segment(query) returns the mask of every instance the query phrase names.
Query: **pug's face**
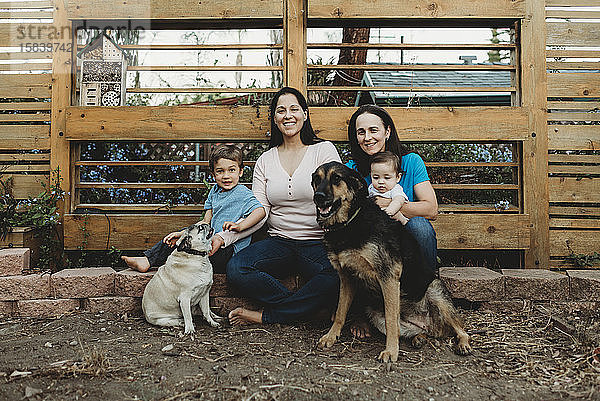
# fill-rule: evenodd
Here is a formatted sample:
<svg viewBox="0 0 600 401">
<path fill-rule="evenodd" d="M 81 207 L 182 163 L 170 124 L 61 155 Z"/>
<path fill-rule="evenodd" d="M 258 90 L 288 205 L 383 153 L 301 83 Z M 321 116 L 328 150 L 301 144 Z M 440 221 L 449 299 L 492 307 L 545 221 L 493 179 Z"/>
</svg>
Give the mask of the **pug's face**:
<svg viewBox="0 0 600 401">
<path fill-rule="evenodd" d="M 200 252 L 207 252 L 211 250 L 211 238 L 214 232 L 214 231 L 210 225 L 202 223 L 203 224 L 195 224 L 187 228 L 185 232 L 177 242 L 177 250 L 180 251 L 187 252 L 191 251 L 195 253 Z"/>
</svg>

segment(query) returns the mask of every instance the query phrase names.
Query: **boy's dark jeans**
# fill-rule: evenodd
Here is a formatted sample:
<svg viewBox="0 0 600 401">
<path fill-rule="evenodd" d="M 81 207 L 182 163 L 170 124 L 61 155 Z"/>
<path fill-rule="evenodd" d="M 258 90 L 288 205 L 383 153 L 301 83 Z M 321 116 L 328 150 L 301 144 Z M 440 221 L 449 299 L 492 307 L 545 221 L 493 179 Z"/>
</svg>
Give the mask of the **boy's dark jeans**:
<svg viewBox="0 0 600 401">
<path fill-rule="evenodd" d="M 144 255 L 148 258 L 151 267 L 159 267 L 165 264 L 168 257 L 177 247 L 170 247 L 161 240 L 148 250 L 144 251 Z M 209 258 L 213 267 L 213 273 L 225 273 L 227 264 L 233 255 L 233 246 L 227 246 L 229 247 L 219 249 L 216 253 L 209 257 Z"/>
</svg>

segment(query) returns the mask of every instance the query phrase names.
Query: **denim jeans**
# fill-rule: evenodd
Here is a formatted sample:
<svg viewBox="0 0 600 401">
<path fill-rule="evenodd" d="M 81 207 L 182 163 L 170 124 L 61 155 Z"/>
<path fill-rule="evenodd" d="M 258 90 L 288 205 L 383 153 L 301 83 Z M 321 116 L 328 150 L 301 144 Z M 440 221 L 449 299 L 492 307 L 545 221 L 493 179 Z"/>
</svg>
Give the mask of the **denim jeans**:
<svg viewBox="0 0 600 401">
<path fill-rule="evenodd" d="M 233 256 L 227 266 L 227 281 L 244 296 L 258 300 L 265 305 L 262 315 L 262 323 L 291 323 L 307 320 L 324 307 L 334 308 L 337 303 L 339 288 L 339 277 L 328 258 L 326 250 L 321 240 L 295 240 L 278 237 L 268 237 L 245 248 Z M 288 290 L 277 278 L 284 278 L 294 274 L 299 274 L 306 280 L 306 284 L 294 293 Z"/>
<path fill-rule="evenodd" d="M 159 267 L 165 264 L 168 257 L 176 248 L 165 244 L 162 240 L 158 242 L 151 248 L 143 252 L 144 256 L 146 256 L 149 262 L 151 267 Z M 225 273 L 225 268 L 233 254 L 233 245 L 225 248 L 220 248 L 216 253 L 209 257 L 209 258 L 213 267 L 213 273 Z"/>
<path fill-rule="evenodd" d="M 437 239 L 435 231 L 430 221 L 425 218 L 420 216 L 416 216 L 411 218 L 405 226 L 406 229 L 415 237 L 421 248 L 428 268 L 436 275 L 438 271 L 437 264 Z"/>
</svg>

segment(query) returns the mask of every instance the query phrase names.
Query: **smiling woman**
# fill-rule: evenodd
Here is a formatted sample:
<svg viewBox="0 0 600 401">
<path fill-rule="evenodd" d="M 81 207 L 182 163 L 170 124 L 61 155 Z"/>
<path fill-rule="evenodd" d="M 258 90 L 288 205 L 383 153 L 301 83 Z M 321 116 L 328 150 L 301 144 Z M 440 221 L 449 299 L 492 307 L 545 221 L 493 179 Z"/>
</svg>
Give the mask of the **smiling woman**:
<svg viewBox="0 0 600 401">
<path fill-rule="evenodd" d="M 270 106 L 271 130 L 270 149 L 260 156 L 255 166 L 252 187 L 254 194 L 267 210 L 268 238 L 254 243 L 234 256 L 227 266 L 227 278 L 229 283 L 240 291 L 241 295 L 258 300 L 265 306 L 259 312 L 237 307 L 228 314 L 231 324 L 256 323 L 292 323 L 314 318 L 315 313 L 321 309 L 333 307 L 337 298 L 338 277 L 329 260 L 322 241 L 323 231 L 317 224 L 310 177 L 317 167 L 326 162 L 341 160 L 333 144 L 319 139 L 315 134 L 311 125 L 307 102 L 302 94 L 294 88 L 285 87 L 276 93 Z M 307 283 L 293 294 L 276 279 L 300 274 Z M 225 241 L 235 240 L 237 234 L 231 232 Z"/>
</svg>

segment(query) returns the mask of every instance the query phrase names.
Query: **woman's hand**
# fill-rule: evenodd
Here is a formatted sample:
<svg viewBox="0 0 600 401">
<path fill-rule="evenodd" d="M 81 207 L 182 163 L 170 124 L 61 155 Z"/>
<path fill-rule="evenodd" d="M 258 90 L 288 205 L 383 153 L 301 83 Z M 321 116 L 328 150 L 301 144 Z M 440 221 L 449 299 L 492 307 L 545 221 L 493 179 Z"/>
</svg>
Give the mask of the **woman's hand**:
<svg viewBox="0 0 600 401">
<path fill-rule="evenodd" d="M 213 235 L 211 241 L 212 248 L 207 256 L 211 256 L 215 253 L 224 245 L 224 241 L 222 237 L 218 235 Z"/>
<path fill-rule="evenodd" d="M 183 235 L 183 231 L 178 231 L 180 232 L 172 232 L 168 234 L 163 238 L 163 242 L 171 247 L 175 246 L 178 239 Z"/>
<path fill-rule="evenodd" d="M 237 232 L 242 231 L 240 228 L 239 224 L 238 224 L 234 222 L 226 221 L 223 225 L 223 230 L 225 231 L 227 230 Z"/>
</svg>

